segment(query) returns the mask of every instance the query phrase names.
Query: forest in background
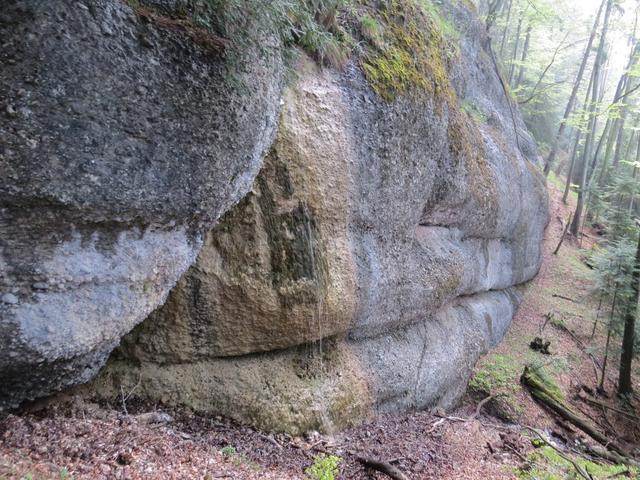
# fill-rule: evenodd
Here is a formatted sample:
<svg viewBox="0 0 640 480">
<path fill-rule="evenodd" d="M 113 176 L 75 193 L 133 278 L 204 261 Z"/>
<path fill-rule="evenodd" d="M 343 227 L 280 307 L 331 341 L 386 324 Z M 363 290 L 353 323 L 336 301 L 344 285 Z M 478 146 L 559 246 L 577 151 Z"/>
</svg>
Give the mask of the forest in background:
<svg viewBox="0 0 640 480">
<path fill-rule="evenodd" d="M 480 8 L 485 19 L 497 65 L 513 103 L 519 107 L 538 144 L 546 176 L 564 189 L 563 201 L 567 203 L 569 196 L 576 196 L 575 209 L 566 221 L 567 233 L 579 241 L 587 225 L 601 237 L 588 252 L 587 264 L 593 271 L 594 297 L 598 307 L 596 322 L 603 321 L 607 326 L 606 342 L 601 347 L 603 380 L 609 357 L 619 359 L 618 393 L 624 397 L 632 394 L 631 368 L 639 350 L 636 316 L 638 297 L 638 270 L 640 262 L 639 224 L 637 220 L 640 213 L 638 170 L 640 163 L 640 3 L 636 0 L 482 0 Z"/>
</svg>

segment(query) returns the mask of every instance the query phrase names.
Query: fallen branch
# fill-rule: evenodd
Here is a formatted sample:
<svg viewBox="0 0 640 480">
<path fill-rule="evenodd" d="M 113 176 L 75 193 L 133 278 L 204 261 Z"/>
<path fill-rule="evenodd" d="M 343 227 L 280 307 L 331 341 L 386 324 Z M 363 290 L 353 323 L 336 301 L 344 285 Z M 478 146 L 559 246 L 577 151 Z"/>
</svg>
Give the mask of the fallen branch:
<svg viewBox="0 0 640 480">
<path fill-rule="evenodd" d="M 603 478 L 607 479 L 610 479 L 619 477 L 624 476 L 630 476 L 631 472 L 629 469 L 616 473 L 612 474 L 606 477 Z"/>
<path fill-rule="evenodd" d="M 260 433 L 259 435 L 265 440 L 277 447 L 279 449 L 283 449 L 283 447 L 273 436 Z"/>
<path fill-rule="evenodd" d="M 558 244 L 556 248 L 553 253 L 553 255 L 557 255 L 561 247 L 566 236 L 571 222 L 572 216 L 572 214 L 570 214 L 562 235 Z"/>
<path fill-rule="evenodd" d="M 586 419 L 578 415 L 570 408 L 558 400 L 536 373 L 526 366 L 521 377 L 521 383 L 528 389 L 535 400 L 587 434 L 599 443 L 611 450 L 614 450 L 623 456 L 627 457 L 629 456 L 623 448 L 612 440 L 608 438 L 599 431 Z"/>
<path fill-rule="evenodd" d="M 440 418 L 440 419 L 433 423 L 430 429 L 425 432 L 427 434 L 429 434 L 436 430 L 438 426 L 442 424 L 447 419 L 445 418 Z"/>
<path fill-rule="evenodd" d="M 640 422 L 640 418 L 632 413 L 613 407 L 597 400 L 586 395 L 578 395 L 577 397 L 582 400 L 593 405 L 600 406 L 604 408 L 625 416 L 629 420 L 635 422 Z"/>
<path fill-rule="evenodd" d="M 356 460 L 365 466 L 388 476 L 394 480 L 409 480 L 409 478 L 401 471 L 390 463 L 377 459 L 362 456 L 362 455 L 352 450 L 346 450 L 346 452 L 356 458 Z M 314 446 L 312 449 L 328 455 L 334 454 L 330 451 L 320 446 Z M 391 461 L 396 461 L 399 459 L 395 459 Z M 302 448 L 298 446 L 295 448 Z"/>
<path fill-rule="evenodd" d="M 463 423 L 468 421 L 470 419 L 454 416 L 449 416 L 436 414 L 436 416 L 437 416 L 445 420 L 446 420 L 454 422 L 458 422 Z"/>
<path fill-rule="evenodd" d="M 356 455 L 357 460 L 361 463 L 366 467 L 370 468 L 386 475 L 394 480 L 410 480 L 407 476 L 397 468 L 386 462 L 379 460 L 360 456 Z"/>
<path fill-rule="evenodd" d="M 555 323 L 554 326 L 560 330 L 565 332 L 571 336 L 574 341 L 583 353 L 587 355 L 591 361 L 593 365 L 596 381 L 597 383 L 598 375 L 598 371 L 602 369 L 602 368 L 598 361 L 593 354 L 589 352 L 583 342 L 578 338 L 575 333 L 563 324 L 559 323 Z"/>
<path fill-rule="evenodd" d="M 513 447 L 507 444 L 503 446 L 510 450 L 522 461 L 526 464 L 530 465 L 534 465 L 534 462 L 523 455 L 519 452 Z"/>
<path fill-rule="evenodd" d="M 494 395 L 490 395 L 485 398 L 479 402 L 474 413 L 469 418 L 465 418 L 454 416 L 438 415 L 436 412 L 436 416 L 440 417 L 441 420 L 448 420 L 448 421 L 464 423 L 476 419 L 480 414 L 481 410 L 485 404 L 494 399 L 504 395 L 503 393 Z M 441 422 L 439 421 L 434 424 L 434 427 Z"/>
<path fill-rule="evenodd" d="M 124 389 L 121 383 L 120 388 L 122 405 L 125 416 L 129 415 L 127 410 L 126 403 L 128 399 L 132 396 L 134 392 L 139 386 L 141 382 L 142 376 L 142 374 L 140 374 L 137 382 L 125 397 Z"/>
<path fill-rule="evenodd" d="M 579 303 L 578 301 L 569 297 L 564 296 L 559 294 L 552 294 L 552 297 L 560 298 L 574 303 Z"/>
</svg>

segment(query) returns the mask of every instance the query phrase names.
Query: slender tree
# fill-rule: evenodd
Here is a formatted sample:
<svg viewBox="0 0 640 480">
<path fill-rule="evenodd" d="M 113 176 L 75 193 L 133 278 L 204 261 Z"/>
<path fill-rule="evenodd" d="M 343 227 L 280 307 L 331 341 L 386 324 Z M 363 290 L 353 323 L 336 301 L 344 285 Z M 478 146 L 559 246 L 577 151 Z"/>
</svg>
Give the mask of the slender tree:
<svg viewBox="0 0 640 480">
<path fill-rule="evenodd" d="M 518 55 L 520 43 L 520 39 L 522 27 L 522 25 L 524 18 L 524 13 L 522 13 L 518 21 L 515 40 L 514 48 L 510 67 L 509 78 L 509 84 L 513 85 L 514 80 L 514 76 L 516 64 L 518 60 Z"/>
<path fill-rule="evenodd" d="M 631 371 L 633 356 L 635 336 L 635 327 L 640 288 L 640 234 L 639 236 L 635 261 L 631 284 L 632 294 L 626 309 L 620 363 L 618 387 L 618 394 L 623 395 L 629 395 L 633 392 L 631 378 Z"/>
<path fill-rule="evenodd" d="M 628 113 L 628 106 L 629 104 L 626 100 L 621 107 L 621 110 L 619 122 L 620 123 L 618 132 L 615 152 L 612 165 L 616 167 L 620 161 L 623 149 L 623 139 L 625 124 Z M 624 94 L 628 94 L 630 92 L 633 85 L 632 79 L 629 77 L 629 73 L 637 63 L 640 56 L 640 42 L 637 42 L 631 53 L 627 67 L 623 75 L 625 78 Z"/>
<path fill-rule="evenodd" d="M 566 123 L 573 110 L 577 96 L 590 55 L 593 43 L 596 36 L 603 8 L 607 0 L 603 0 L 599 7 L 581 62 L 573 86 L 572 90 L 556 135 L 552 144 L 552 147 L 547 159 L 544 169 L 545 175 L 548 175 L 555 161 L 560 140 L 566 127 Z"/>
<path fill-rule="evenodd" d="M 500 49 L 500 56 L 503 57 L 504 55 L 504 51 L 509 28 L 510 21 L 512 8 L 512 0 L 508 0 L 507 5 L 507 10 L 505 26 L 503 30 Z"/>
<path fill-rule="evenodd" d="M 589 103 L 589 98 L 590 98 L 593 85 L 593 75 L 591 75 L 587 89 L 585 94 L 584 105 L 582 109 L 581 117 L 579 127 L 577 130 L 577 134 L 573 150 L 569 171 L 566 180 L 565 189 L 562 202 L 567 203 L 568 194 L 570 190 L 576 170 L 575 166 L 578 160 L 580 141 L 582 137 L 582 126 L 587 122 L 587 111 L 585 106 Z"/>
<path fill-rule="evenodd" d="M 600 81 L 601 69 L 604 62 L 604 52 L 611 13 L 613 4 L 613 0 L 607 0 L 605 14 L 602 31 L 596 56 L 594 63 L 593 74 L 593 82 L 591 102 L 588 106 L 589 127 L 587 132 L 581 165 L 581 177 L 579 185 L 578 198 L 576 209 L 571 227 L 571 233 L 577 237 L 580 229 L 586 194 L 588 164 L 593 148 L 593 141 L 596 131 L 597 121 L 596 108 L 598 103 L 600 90 Z"/>
<path fill-rule="evenodd" d="M 522 83 L 525 67 L 530 46 L 532 28 L 533 26 L 531 20 L 528 24 L 525 36 L 525 40 L 522 51 L 520 62 L 519 71 L 514 87 L 518 87 Z"/>
<path fill-rule="evenodd" d="M 567 204 L 569 191 L 571 190 L 572 180 L 576 159 L 578 155 L 579 145 L 582 134 L 581 129 L 576 129 L 576 134 L 570 162 L 568 171 L 565 183 L 565 187 L 562 200 L 564 204 Z"/>
</svg>

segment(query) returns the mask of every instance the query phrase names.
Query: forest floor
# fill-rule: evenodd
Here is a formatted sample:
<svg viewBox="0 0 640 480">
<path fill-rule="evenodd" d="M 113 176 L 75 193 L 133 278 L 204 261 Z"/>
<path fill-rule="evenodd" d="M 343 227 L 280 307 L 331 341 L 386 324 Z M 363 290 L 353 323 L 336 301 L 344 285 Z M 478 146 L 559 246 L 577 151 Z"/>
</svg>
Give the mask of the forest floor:
<svg viewBox="0 0 640 480">
<path fill-rule="evenodd" d="M 637 415 L 626 413 L 615 398 L 616 358 L 611 359 L 604 383 L 606 395 L 596 393 L 606 331 L 602 318 L 592 338 L 591 332 L 597 306 L 590 296 L 589 270 L 584 261 L 596 235 L 589 231 L 581 246 L 567 237 L 558 255 L 552 255 L 572 207 L 561 203 L 560 194 L 552 178 L 549 187 L 552 199 L 550 223 L 546 233 L 543 264 L 539 276 L 523 288 L 524 300 L 504 341 L 479 362 L 463 403 L 454 413 L 437 411 L 378 416 L 362 425 L 333 436 L 312 435 L 304 438 L 262 433 L 220 418 L 201 417 L 183 410 L 151 410 L 143 405 L 107 406 L 74 399 L 33 412 L 0 419 L 0 479 L 218 479 L 305 479 L 305 470 L 326 453 L 341 457 L 339 479 L 389 478 L 365 469 L 355 454 L 387 461 L 411 479 L 484 479 L 639 478 L 638 471 L 628 467 L 598 464 L 575 453 L 576 445 L 594 443 L 585 435 L 541 408 L 519 383 L 525 364 L 540 369 L 550 383 L 556 385 L 564 402 L 636 457 L 640 457 L 640 422 Z M 535 336 L 550 342 L 548 355 L 530 349 Z M 525 427 L 533 426 L 564 454 L 534 440 L 535 435 Z M 594 399 L 607 407 L 588 402 Z"/>
</svg>

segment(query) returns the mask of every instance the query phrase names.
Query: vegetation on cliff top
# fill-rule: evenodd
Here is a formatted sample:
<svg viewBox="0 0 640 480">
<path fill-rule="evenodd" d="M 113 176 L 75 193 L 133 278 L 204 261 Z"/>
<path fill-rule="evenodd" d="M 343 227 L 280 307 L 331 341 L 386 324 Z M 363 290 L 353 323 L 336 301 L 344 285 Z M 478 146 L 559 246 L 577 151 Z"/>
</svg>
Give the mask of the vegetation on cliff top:
<svg viewBox="0 0 640 480">
<path fill-rule="evenodd" d="M 261 24 L 268 30 L 273 30 L 290 52 L 301 49 L 323 65 L 341 68 L 352 58 L 358 59 L 368 80 L 375 92 L 388 101 L 414 89 L 424 90 L 437 96 L 451 96 L 452 92 L 447 73 L 450 60 L 457 55 L 457 43 L 460 35 L 450 19 L 446 18 L 432 0 L 394 0 L 379 3 L 362 0 L 278 0 L 266 3 L 254 0 L 181 0 L 172 11 L 163 13 L 189 20 L 194 27 L 206 30 L 226 41 L 243 43 L 252 42 L 263 45 L 254 25 Z M 131 6 L 140 10 L 145 3 L 138 0 L 127 0 Z"/>
</svg>

